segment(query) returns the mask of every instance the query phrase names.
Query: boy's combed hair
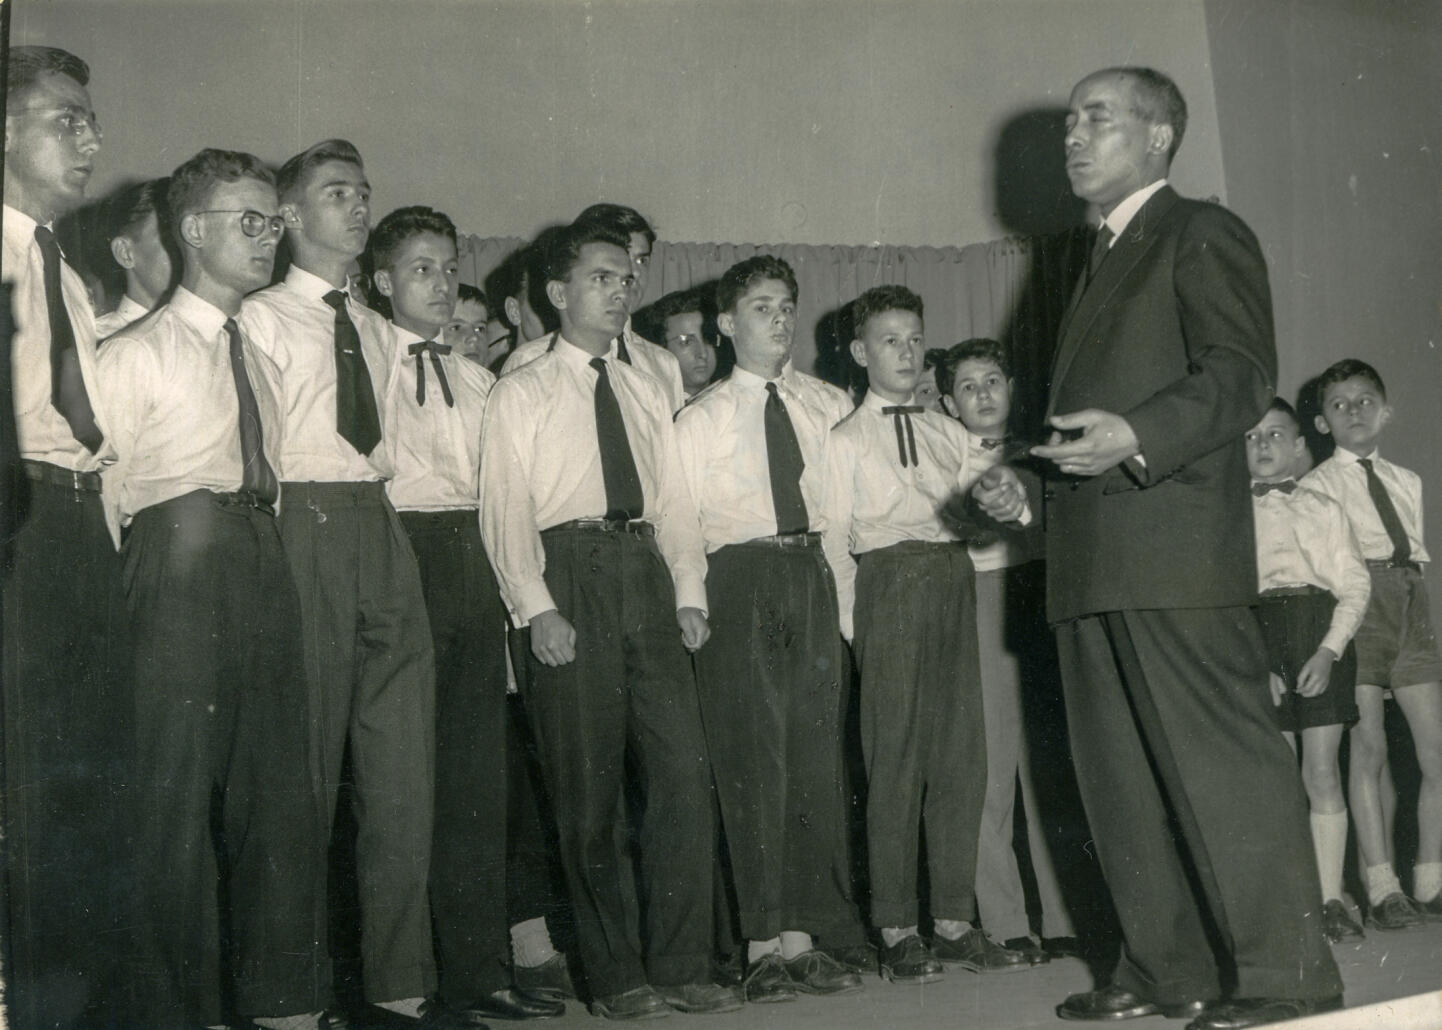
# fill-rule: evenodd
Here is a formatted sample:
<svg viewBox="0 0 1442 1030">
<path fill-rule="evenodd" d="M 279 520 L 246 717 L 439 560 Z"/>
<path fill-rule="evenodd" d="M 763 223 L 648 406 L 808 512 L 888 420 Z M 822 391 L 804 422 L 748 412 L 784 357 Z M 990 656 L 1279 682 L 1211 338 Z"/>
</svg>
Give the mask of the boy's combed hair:
<svg viewBox="0 0 1442 1030">
<path fill-rule="evenodd" d="M 1386 388 L 1380 375 L 1373 366 L 1359 359 L 1347 358 L 1338 361 L 1323 371 L 1316 381 L 1316 401 L 1320 409 L 1324 399 L 1327 388 L 1352 378 L 1360 378 L 1369 382 L 1385 400 L 1386 396 Z"/>
<path fill-rule="evenodd" d="M 664 344 L 666 320 L 677 316 L 694 313 L 702 316 L 702 335 L 709 341 L 714 340 L 711 332 L 713 319 L 702 290 L 693 288 L 671 292 L 637 312 L 633 320 L 637 332 L 645 339 Z"/>
<path fill-rule="evenodd" d="M 1302 430 L 1301 421 L 1296 411 L 1292 405 L 1281 396 L 1274 397 L 1267 410 L 1279 412 L 1287 416 L 1299 432 Z"/>
<path fill-rule="evenodd" d="M 347 140 L 336 138 L 319 142 L 287 160 L 281 167 L 276 176 L 277 191 L 282 201 L 293 200 L 297 190 L 303 187 L 311 172 L 320 165 L 330 161 L 342 161 L 364 168 L 363 160 L 357 148 Z"/>
<path fill-rule="evenodd" d="M 990 338 L 973 338 L 958 343 L 948 349 L 936 369 L 937 388 L 941 395 L 950 396 L 954 387 L 956 370 L 963 361 L 970 360 L 988 361 L 996 365 L 1007 378 L 1011 379 L 1013 375 L 1007 348 L 998 341 Z"/>
<path fill-rule="evenodd" d="M 785 260 L 771 255 L 756 255 L 732 266 L 721 276 L 716 289 L 717 312 L 732 312 L 738 300 L 756 283 L 768 279 L 781 281 L 788 287 L 793 302 L 800 301 L 795 273 Z"/>
<path fill-rule="evenodd" d="M 107 202 L 105 211 L 107 240 L 137 233 L 149 217 L 154 214 L 163 228 L 167 224 L 166 197 L 170 182 L 169 178 L 159 178 L 134 184 L 120 191 Z"/>
<path fill-rule="evenodd" d="M 581 212 L 574 221 L 578 223 L 594 223 L 608 226 L 625 234 L 629 245 L 629 238 L 632 233 L 640 233 L 645 237 L 650 245 L 655 245 L 656 235 L 649 223 L 639 212 L 627 206 L 609 203 L 598 203 L 590 206 Z"/>
<path fill-rule="evenodd" d="M 29 45 L 10 47 L 6 52 L 6 110 L 12 110 L 22 102 L 25 93 L 46 74 L 59 74 L 67 76 L 82 86 L 88 85 L 90 74 L 87 63 L 75 55 L 63 49 L 49 46 Z"/>
<path fill-rule="evenodd" d="M 177 227 L 185 216 L 204 209 L 215 186 L 250 178 L 274 187 L 275 175 L 259 158 L 249 153 L 208 148 L 202 150 L 180 166 L 172 173 L 166 195 L 166 205 L 170 213 L 172 224 Z"/>
<path fill-rule="evenodd" d="M 903 285 L 885 284 L 867 290 L 852 302 L 852 309 L 854 332 L 859 339 L 864 333 L 868 322 L 873 318 L 891 310 L 907 311 L 915 314 L 920 318 L 924 318 L 924 305 L 921 297 Z"/>
<path fill-rule="evenodd" d="M 422 204 L 397 209 L 384 216 L 371 232 L 369 242 L 371 250 L 372 268 L 379 269 L 390 267 L 402 243 L 416 235 L 433 234 L 449 239 L 454 245 L 457 241 L 457 230 L 451 219 L 443 213 Z"/>
<path fill-rule="evenodd" d="M 491 313 L 491 305 L 484 291 L 476 285 L 462 282 L 458 284 L 457 304 L 466 301 L 480 303 L 486 308 L 488 317 Z"/>
<path fill-rule="evenodd" d="M 1109 75 L 1125 76 L 1132 82 L 1138 103 L 1136 114 L 1151 125 L 1168 124 L 1173 128 L 1173 136 L 1167 159 L 1172 160 L 1180 145 L 1187 125 L 1188 115 L 1186 102 L 1175 82 L 1162 72 L 1143 66 L 1118 66 L 1105 69 L 1087 78 Z"/>
<path fill-rule="evenodd" d="M 572 270 L 579 260 L 582 249 L 589 244 L 609 244 L 619 247 L 623 252 L 628 249 L 629 235 L 612 226 L 596 222 L 577 221 L 544 235 L 536 240 L 541 250 L 540 257 L 541 272 L 545 282 L 568 282 Z"/>
</svg>

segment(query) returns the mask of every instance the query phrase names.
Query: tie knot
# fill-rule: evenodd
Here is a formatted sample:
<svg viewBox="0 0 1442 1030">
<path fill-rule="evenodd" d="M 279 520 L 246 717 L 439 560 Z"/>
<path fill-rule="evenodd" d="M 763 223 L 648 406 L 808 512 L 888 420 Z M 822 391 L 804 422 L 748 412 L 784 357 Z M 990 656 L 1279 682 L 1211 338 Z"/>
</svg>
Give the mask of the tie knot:
<svg viewBox="0 0 1442 1030">
<path fill-rule="evenodd" d="M 1115 235 L 1107 222 L 1103 221 L 1097 231 L 1097 246 L 1109 246 Z"/>
<path fill-rule="evenodd" d="M 56 239 L 53 233 L 48 227 L 41 225 L 37 225 L 34 231 L 34 236 L 39 246 L 45 251 L 57 249 Z"/>
<path fill-rule="evenodd" d="M 338 313 L 343 311 L 346 303 L 347 295 L 343 290 L 336 289 L 328 292 L 321 298 Z"/>
<path fill-rule="evenodd" d="M 1369 473 L 1373 471 L 1373 467 L 1372 460 L 1368 458 L 1359 458 L 1357 462 L 1363 469 Z"/>
<path fill-rule="evenodd" d="M 768 381 L 765 385 L 766 392 L 772 397 L 779 398 L 778 388 L 775 382 Z"/>
<path fill-rule="evenodd" d="M 606 376 L 607 372 L 606 363 L 604 359 L 600 357 L 595 357 L 589 360 L 589 365 L 601 376 Z"/>
<path fill-rule="evenodd" d="M 895 405 L 883 407 L 882 412 L 885 415 L 905 415 L 918 414 L 924 411 L 924 407 L 917 405 Z"/>
<path fill-rule="evenodd" d="M 239 337 L 239 332 L 237 322 L 232 318 L 227 318 L 224 323 L 224 330 L 230 338 L 235 339 Z"/>
<path fill-rule="evenodd" d="M 408 354 L 417 355 L 429 352 L 436 354 L 448 354 L 451 349 L 450 345 L 439 343 L 433 340 L 411 343 L 408 347 Z"/>
</svg>

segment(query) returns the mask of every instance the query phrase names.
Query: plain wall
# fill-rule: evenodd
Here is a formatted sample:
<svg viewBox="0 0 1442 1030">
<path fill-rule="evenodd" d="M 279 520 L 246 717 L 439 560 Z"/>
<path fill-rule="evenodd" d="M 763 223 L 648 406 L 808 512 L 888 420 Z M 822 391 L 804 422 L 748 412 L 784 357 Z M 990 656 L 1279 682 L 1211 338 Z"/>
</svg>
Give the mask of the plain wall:
<svg viewBox="0 0 1442 1030">
<path fill-rule="evenodd" d="M 1155 64 L 1175 76 L 1192 106 L 1192 124 L 1176 180 L 1183 193 L 1225 195 L 1202 0 L 430 0 L 14 0 L 12 42 L 47 42 L 73 50 L 92 64 L 94 102 L 108 136 L 92 191 L 97 196 L 123 180 L 165 174 L 203 145 L 248 150 L 276 163 L 324 136 L 350 137 L 365 154 L 379 214 L 405 203 L 428 203 L 448 211 L 463 229 L 485 236 L 527 236 L 601 198 L 631 204 L 649 215 L 665 239 L 712 242 L 959 245 L 1056 228 L 1077 217 L 1064 183 L 1051 175 L 1042 198 L 998 196 L 998 161 L 1013 184 L 1030 166 L 1060 169 L 1060 127 L 1034 114 L 1064 108 L 1071 84 L 1096 67 L 1125 62 Z"/>
<path fill-rule="evenodd" d="M 1366 0 L 1209 0 L 1206 4 L 1230 204 L 1258 233 L 1269 261 L 1276 314 L 1282 392 L 1291 400 L 1301 385 L 1340 357 L 1359 357 L 1377 367 L 1396 413 L 1382 441 L 1383 454 L 1422 475 L 1427 500 L 1425 533 L 1433 559 L 1442 556 L 1442 440 L 1437 415 L 1442 383 L 1442 75 L 1442 3 Z M 1435 614 L 1442 609 L 1442 572 L 1434 560 L 1427 577 Z"/>
</svg>

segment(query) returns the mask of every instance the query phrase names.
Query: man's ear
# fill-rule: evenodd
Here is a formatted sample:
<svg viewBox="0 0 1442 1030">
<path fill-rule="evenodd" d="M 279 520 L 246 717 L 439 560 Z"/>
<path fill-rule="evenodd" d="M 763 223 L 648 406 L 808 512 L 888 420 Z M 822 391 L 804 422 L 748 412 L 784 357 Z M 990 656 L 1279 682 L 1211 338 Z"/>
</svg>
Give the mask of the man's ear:
<svg viewBox="0 0 1442 1030">
<path fill-rule="evenodd" d="M 190 212 L 182 218 L 178 227 L 178 234 L 182 242 L 190 247 L 197 248 L 203 243 L 204 233 L 199 215 Z"/>
<path fill-rule="evenodd" d="M 1389 424 L 1393 414 L 1393 406 L 1389 403 L 1384 403 L 1380 413 L 1379 427 L 1384 427 Z"/>
<path fill-rule="evenodd" d="M 376 289 L 380 294 L 389 298 L 393 296 L 393 283 L 389 269 L 382 268 L 374 271 L 372 278 L 372 282 Z"/>
<path fill-rule="evenodd" d="M 521 324 L 521 310 L 519 302 L 513 297 L 506 297 L 503 302 L 503 310 L 505 319 L 509 325 L 519 328 Z"/>
<path fill-rule="evenodd" d="M 114 237 L 110 242 L 110 251 L 117 264 L 122 268 L 127 270 L 135 268 L 136 262 L 131 241 L 128 237 L 122 235 Z"/>
<path fill-rule="evenodd" d="M 960 418 L 959 412 L 952 396 L 948 394 L 941 394 L 940 399 L 944 412 L 956 420 Z"/>
<path fill-rule="evenodd" d="M 716 324 L 720 333 L 730 339 L 734 339 L 734 327 L 735 323 L 734 316 L 730 311 L 724 311 L 718 313 L 716 317 Z"/>
<path fill-rule="evenodd" d="M 565 296 L 565 283 L 551 279 L 546 284 L 545 288 L 547 297 L 555 309 L 559 311 L 566 309 Z"/>
<path fill-rule="evenodd" d="M 1151 127 L 1149 146 L 1150 150 L 1165 156 L 1170 149 L 1174 136 L 1174 131 L 1172 125 L 1163 123 Z"/>
<path fill-rule="evenodd" d="M 860 367 L 867 368 L 867 359 L 865 347 L 862 341 L 858 339 L 854 339 L 850 344 L 849 348 L 851 356 Z"/>
<path fill-rule="evenodd" d="M 1330 429 L 1325 419 L 1321 414 L 1314 416 L 1314 426 L 1319 433 L 1323 435 L 1330 435 Z"/>
<path fill-rule="evenodd" d="M 283 218 L 287 231 L 294 230 L 300 228 L 302 223 L 300 217 L 297 205 L 293 203 L 282 203 L 279 207 L 279 213 Z"/>
</svg>

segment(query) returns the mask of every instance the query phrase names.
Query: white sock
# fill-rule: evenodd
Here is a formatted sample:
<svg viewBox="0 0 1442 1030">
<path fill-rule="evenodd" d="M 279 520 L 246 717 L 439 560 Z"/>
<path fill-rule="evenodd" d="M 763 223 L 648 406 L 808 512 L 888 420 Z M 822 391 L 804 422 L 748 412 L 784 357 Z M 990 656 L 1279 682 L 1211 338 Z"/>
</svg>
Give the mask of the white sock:
<svg viewBox="0 0 1442 1030">
<path fill-rule="evenodd" d="M 516 967 L 533 968 L 542 965 L 557 955 L 545 920 L 542 916 L 516 924 L 510 928 L 513 958 Z"/>
<path fill-rule="evenodd" d="M 1401 890 L 1400 882 L 1390 862 L 1385 862 L 1380 864 L 1366 867 L 1364 874 L 1370 905 L 1376 905 L 1388 896 Z"/>
<path fill-rule="evenodd" d="M 814 943 L 810 934 L 802 931 L 782 931 L 780 938 L 781 953 L 784 959 L 790 960 L 813 949 Z"/>
<path fill-rule="evenodd" d="M 748 965 L 756 962 L 767 954 L 782 954 L 781 938 L 777 937 L 763 941 L 748 941 L 747 948 L 747 957 Z"/>
<path fill-rule="evenodd" d="M 892 947 L 901 941 L 918 933 L 918 927 L 914 924 L 907 927 L 894 927 L 882 928 L 880 932 L 885 946 Z"/>
<path fill-rule="evenodd" d="M 973 928 L 969 921 L 942 919 L 934 919 L 935 934 L 948 940 L 957 940 Z"/>
<path fill-rule="evenodd" d="M 1442 862 L 1432 862 L 1428 863 L 1417 863 L 1413 868 L 1414 882 L 1413 897 L 1417 900 L 1423 902 L 1429 902 L 1442 893 Z"/>
<path fill-rule="evenodd" d="M 420 1010 L 425 1001 L 421 996 L 391 1001 L 374 1003 L 380 1008 L 414 1019 L 420 1019 Z"/>
<path fill-rule="evenodd" d="M 1311 831 L 1324 901 L 1341 900 L 1342 880 L 1349 820 L 1345 809 L 1332 813 L 1311 812 L 1310 817 Z"/>
<path fill-rule="evenodd" d="M 317 1012 L 303 1014 L 274 1017 L 257 1017 L 252 1020 L 257 1026 L 267 1028 L 267 1030 L 316 1030 L 319 1024 L 322 1013 Z"/>
</svg>

